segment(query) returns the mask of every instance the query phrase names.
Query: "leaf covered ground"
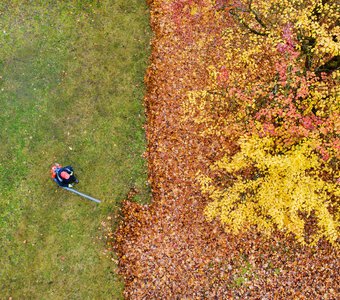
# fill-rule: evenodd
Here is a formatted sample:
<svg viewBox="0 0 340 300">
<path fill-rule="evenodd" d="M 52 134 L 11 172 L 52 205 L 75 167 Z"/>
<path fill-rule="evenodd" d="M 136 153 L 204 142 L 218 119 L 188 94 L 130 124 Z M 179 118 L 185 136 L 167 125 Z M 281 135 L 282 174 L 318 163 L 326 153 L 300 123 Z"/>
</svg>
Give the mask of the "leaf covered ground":
<svg viewBox="0 0 340 300">
<path fill-rule="evenodd" d="M 221 156 L 221 147 L 234 147 L 234 141 L 227 141 L 222 137 L 213 139 L 199 135 L 199 125 L 185 120 L 183 105 L 188 92 L 205 88 L 209 75 L 206 68 L 222 59 L 228 49 L 224 47 L 222 31 L 227 27 L 225 19 L 217 13 L 210 1 L 150 0 L 151 24 L 154 34 L 151 59 L 146 78 L 147 90 L 145 105 L 147 117 L 146 130 L 148 145 L 146 154 L 149 170 L 149 180 L 152 187 L 153 199 L 150 205 L 144 206 L 128 201 L 124 202 L 123 213 L 124 219 L 115 236 L 115 246 L 119 259 L 120 272 L 125 282 L 125 298 L 131 299 L 337 299 L 340 289 L 339 266 L 339 253 L 326 242 L 320 242 L 316 248 L 301 247 L 293 238 L 284 237 L 277 232 L 270 239 L 255 232 L 249 232 L 238 236 L 226 234 L 217 222 L 206 222 L 203 212 L 208 200 L 202 196 L 196 177 L 197 172 L 201 170 L 208 172 L 207 167 Z"/>
</svg>

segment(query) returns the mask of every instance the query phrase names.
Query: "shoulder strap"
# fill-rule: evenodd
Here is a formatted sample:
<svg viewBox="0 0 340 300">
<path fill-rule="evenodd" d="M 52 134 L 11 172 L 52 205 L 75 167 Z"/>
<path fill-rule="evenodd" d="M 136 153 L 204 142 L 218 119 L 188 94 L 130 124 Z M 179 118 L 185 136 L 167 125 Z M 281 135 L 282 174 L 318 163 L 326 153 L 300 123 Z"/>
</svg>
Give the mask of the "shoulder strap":
<svg viewBox="0 0 340 300">
<path fill-rule="evenodd" d="M 70 175 L 73 175 L 73 168 L 70 166 L 68 166 L 64 168 Z"/>
<path fill-rule="evenodd" d="M 59 175 L 61 168 L 57 169 L 56 168 L 56 173 L 55 171 L 57 179 L 61 182 L 64 180 L 59 176 L 61 175 Z"/>
</svg>

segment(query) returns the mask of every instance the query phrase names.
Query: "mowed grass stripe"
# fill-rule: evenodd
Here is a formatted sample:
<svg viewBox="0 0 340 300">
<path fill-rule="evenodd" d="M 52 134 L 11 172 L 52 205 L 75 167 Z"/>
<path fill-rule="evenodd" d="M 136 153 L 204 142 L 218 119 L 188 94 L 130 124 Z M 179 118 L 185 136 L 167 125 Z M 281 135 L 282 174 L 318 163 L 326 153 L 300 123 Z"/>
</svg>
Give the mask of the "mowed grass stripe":
<svg viewBox="0 0 340 300">
<path fill-rule="evenodd" d="M 140 190 L 135 200 L 145 202 L 149 196 L 145 161 L 141 156 L 146 147 L 142 127 L 144 116 L 142 104 L 143 94 L 143 78 L 148 59 L 150 32 L 148 26 L 148 12 L 144 1 L 117 1 L 3 1 L 0 5 L 0 77 L 0 139 L 0 239 L 1 245 L 0 268 L 0 282 L 1 298 L 40 299 L 122 299 L 123 284 L 115 274 L 115 266 L 104 253 L 105 242 L 101 240 L 101 222 L 110 214 L 118 216 L 120 202 L 133 186 Z M 49 168 L 54 161 L 73 165 L 80 181 L 77 189 L 102 200 L 100 206 L 56 187 L 49 177 Z"/>
</svg>

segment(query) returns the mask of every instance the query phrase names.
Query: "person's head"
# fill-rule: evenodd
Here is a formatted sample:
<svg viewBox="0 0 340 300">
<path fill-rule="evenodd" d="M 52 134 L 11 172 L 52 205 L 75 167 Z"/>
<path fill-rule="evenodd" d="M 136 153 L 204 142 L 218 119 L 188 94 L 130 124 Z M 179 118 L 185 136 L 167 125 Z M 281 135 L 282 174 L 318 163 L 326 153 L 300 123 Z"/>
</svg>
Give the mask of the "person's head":
<svg viewBox="0 0 340 300">
<path fill-rule="evenodd" d="M 60 177 L 63 179 L 67 180 L 71 177 L 70 176 L 66 171 L 62 171 L 60 174 Z"/>
</svg>

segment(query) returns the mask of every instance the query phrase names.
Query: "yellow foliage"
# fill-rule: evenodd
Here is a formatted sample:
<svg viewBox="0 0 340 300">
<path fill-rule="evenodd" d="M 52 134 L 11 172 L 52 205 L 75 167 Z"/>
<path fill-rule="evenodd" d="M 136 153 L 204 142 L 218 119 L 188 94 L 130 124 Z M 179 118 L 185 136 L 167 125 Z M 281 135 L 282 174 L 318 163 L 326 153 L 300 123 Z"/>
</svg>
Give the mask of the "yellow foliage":
<svg viewBox="0 0 340 300">
<path fill-rule="evenodd" d="M 240 141 L 241 151 L 231 158 L 226 156 L 212 167 L 234 174 L 248 168 L 255 168 L 255 175 L 250 179 L 239 176 L 233 185 L 223 190 L 215 185 L 211 178 L 201 175 L 199 177 L 203 192 L 209 195 L 212 201 L 207 207 L 205 212 L 209 221 L 217 217 L 229 232 L 237 233 L 241 230 L 248 229 L 255 225 L 261 231 L 269 234 L 276 228 L 288 234 L 292 233 L 296 236 L 297 240 L 304 244 L 316 245 L 320 238 L 325 238 L 334 245 L 339 237 L 339 210 L 335 216 L 329 210 L 339 196 L 338 184 L 329 183 L 320 178 L 318 171 L 323 169 L 323 162 L 314 151 L 315 143 L 307 139 L 283 155 L 277 154 L 273 149 L 273 142 L 271 138 L 261 138 L 254 136 Z M 306 221 L 309 216 L 316 217 L 317 232 L 310 233 L 306 243 L 307 234 L 305 229 Z"/>
<path fill-rule="evenodd" d="M 183 120 L 188 121 L 193 121 L 195 124 L 202 125 L 201 130 L 201 135 L 205 136 L 214 135 L 220 136 L 219 135 L 223 134 L 223 128 L 229 127 L 228 128 L 229 133 L 232 126 L 237 126 L 234 119 L 227 116 L 227 113 L 231 106 L 231 103 L 227 101 L 225 92 L 221 91 L 217 86 L 217 79 L 218 73 L 215 67 L 209 65 L 208 69 L 210 81 L 204 90 L 188 91 L 186 100 L 184 101 L 182 105 L 184 116 Z"/>
<path fill-rule="evenodd" d="M 247 9 L 233 10 L 239 25 L 225 28 L 223 39 L 227 50 L 223 59 L 215 66 L 209 66 L 207 70 L 210 80 L 203 89 L 188 92 L 186 100 L 183 104 L 186 120 L 197 124 L 201 134 L 206 137 L 225 136 L 232 141 L 244 136 L 240 141 L 241 151 L 231 158 L 227 155 L 212 167 L 218 174 L 221 170 L 235 177 L 235 183 L 226 189 L 219 188 L 212 178 L 200 175 L 199 179 L 202 185 L 202 191 L 208 194 L 212 200 L 205 211 L 209 220 L 219 218 L 228 232 L 238 232 L 256 225 L 258 229 L 269 234 L 276 228 L 288 234 L 293 233 L 301 243 L 315 244 L 321 238 L 325 238 L 335 245 L 339 235 L 340 209 L 335 205 L 339 203 L 339 189 L 335 182 L 340 176 L 335 165 L 339 157 L 335 137 L 339 127 L 339 86 L 340 70 L 334 71 L 330 77 L 321 79 L 310 75 L 333 57 L 340 54 L 340 28 L 336 20 L 340 19 L 340 12 L 332 1 L 325 3 L 319 0 L 279 0 L 265 1 L 261 0 L 241 1 Z M 257 112 L 265 108 L 275 110 L 280 113 L 267 120 L 271 125 L 275 124 L 275 134 L 270 138 L 265 134 L 261 137 L 248 135 L 262 132 L 264 120 L 255 118 Z M 302 125 L 291 116 L 296 113 L 310 121 L 311 125 Z M 316 231 L 306 233 L 306 220 L 315 220 Z M 329 152 L 322 161 L 315 150 L 323 147 Z M 252 169 L 251 176 L 241 176 L 246 169 Z M 289 129 L 292 124 L 296 126 L 296 137 Z M 288 109 L 291 102 L 295 105 L 296 111 Z M 331 180 L 326 181 L 324 173 L 330 174 Z M 296 147 L 291 146 L 301 141 Z M 333 159 L 333 165 L 329 162 Z"/>
</svg>

